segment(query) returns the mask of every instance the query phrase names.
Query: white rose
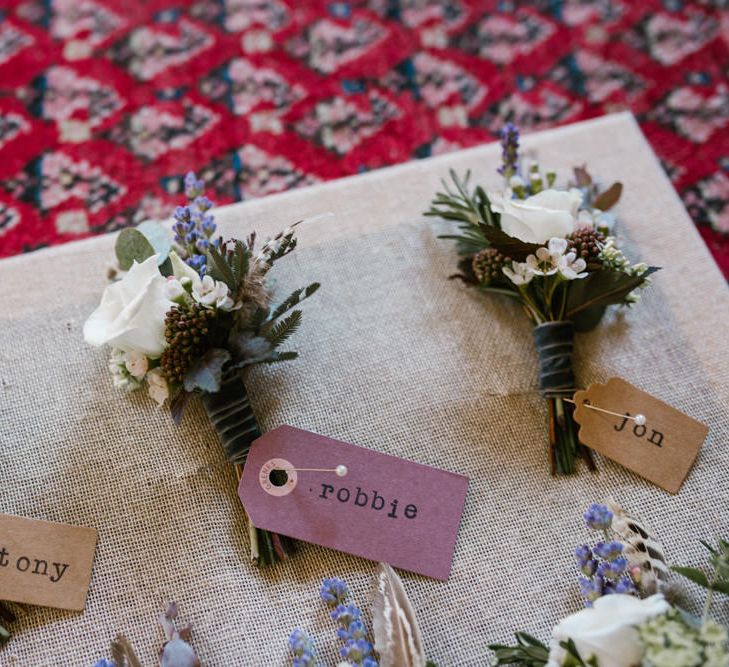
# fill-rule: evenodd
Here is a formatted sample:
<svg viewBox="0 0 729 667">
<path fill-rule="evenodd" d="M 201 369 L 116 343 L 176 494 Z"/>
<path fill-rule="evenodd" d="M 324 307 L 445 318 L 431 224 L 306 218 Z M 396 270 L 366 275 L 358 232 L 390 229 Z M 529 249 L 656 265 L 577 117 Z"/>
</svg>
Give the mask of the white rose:
<svg viewBox="0 0 729 667">
<path fill-rule="evenodd" d="M 150 257 L 140 264 L 136 262 L 123 279 L 108 286 L 104 292 L 101 303 L 84 324 L 83 332 L 86 342 L 95 346 L 108 344 L 125 351 L 138 351 L 151 358 L 156 358 L 160 356 L 165 347 L 164 324 L 165 315 L 172 305 L 165 295 L 165 279 L 160 273 L 157 266 L 157 255 Z"/>
<path fill-rule="evenodd" d="M 148 390 L 149 396 L 161 406 L 169 396 L 169 388 L 167 382 L 159 368 L 155 368 L 147 374 Z"/>
<path fill-rule="evenodd" d="M 501 214 L 501 228 L 507 234 L 529 243 L 544 243 L 553 237 L 565 237 L 575 230 L 579 206 L 582 202 L 582 193 L 574 188 L 567 191 L 552 189 L 544 190 L 523 200 L 512 199 L 510 190 L 503 193 L 488 193 L 492 211 Z"/>
<path fill-rule="evenodd" d="M 582 659 L 586 662 L 595 657 L 600 667 L 631 667 L 640 664 L 643 653 L 643 648 L 636 627 L 650 618 L 666 613 L 671 608 L 662 595 L 657 594 L 642 600 L 630 595 L 615 594 L 603 596 L 595 601 L 593 607 L 584 609 L 562 620 L 553 630 L 547 667 L 562 667 L 567 653 L 559 644 L 570 639 L 573 641 Z"/>
</svg>

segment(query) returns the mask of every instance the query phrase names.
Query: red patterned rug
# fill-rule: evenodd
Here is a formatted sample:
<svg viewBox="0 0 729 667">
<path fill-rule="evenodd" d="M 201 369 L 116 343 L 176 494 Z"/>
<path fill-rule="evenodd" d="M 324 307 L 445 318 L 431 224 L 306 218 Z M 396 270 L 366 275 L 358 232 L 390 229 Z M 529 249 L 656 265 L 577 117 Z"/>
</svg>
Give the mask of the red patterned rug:
<svg viewBox="0 0 729 667">
<path fill-rule="evenodd" d="M 218 204 L 253 197 L 492 140 L 505 120 L 513 120 L 525 130 L 545 128 L 627 108 L 634 112 L 719 264 L 729 278 L 729 85 L 729 18 L 726 0 L 546 0 L 520 3 L 471 0 L 353 0 L 346 2 L 275 0 L 0 0 L 0 127 L 0 257 L 120 228 L 168 212 L 187 170 L 196 169 L 213 185 Z"/>
</svg>

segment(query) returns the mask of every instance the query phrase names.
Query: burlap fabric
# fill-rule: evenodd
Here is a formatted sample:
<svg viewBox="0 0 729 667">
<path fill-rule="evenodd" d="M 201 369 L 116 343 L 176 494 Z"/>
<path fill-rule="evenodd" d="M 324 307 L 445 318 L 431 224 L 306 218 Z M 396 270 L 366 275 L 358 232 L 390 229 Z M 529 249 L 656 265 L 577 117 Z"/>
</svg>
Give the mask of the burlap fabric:
<svg viewBox="0 0 729 667">
<path fill-rule="evenodd" d="M 624 181 L 620 233 L 630 255 L 663 267 L 638 308 L 610 316 L 593 334 L 576 336 L 577 376 L 584 383 L 619 375 L 707 423 L 712 431 L 680 494 L 672 496 L 606 460 L 599 460 L 600 473 L 557 479 L 549 476 L 545 446 L 545 408 L 536 388 L 537 360 L 529 323 L 518 309 L 495 298 L 485 298 L 446 278 L 454 269 L 453 245 L 435 238 L 444 226 L 420 215 L 448 168 L 473 170 L 478 179 L 496 186 L 499 146 L 491 145 L 226 208 L 218 212 L 224 234 L 243 236 L 255 227 L 264 236 L 294 220 L 329 211 L 335 216 L 301 228 L 299 249 L 274 271 L 282 292 L 318 279 L 324 287 L 307 305 L 303 326 L 290 344 L 301 352 L 300 360 L 253 372 L 249 382 L 257 413 L 264 429 L 286 423 L 471 476 L 471 482 L 450 580 L 443 583 L 404 573 L 405 586 L 420 615 L 428 655 L 441 666 L 487 664 L 486 642 L 509 639 L 513 630 L 524 629 L 546 639 L 555 620 L 579 607 L 572 548 L 590 537 L 579 518 L 588 503 L 610 496 L 648 519 L 675 562 L 700 564 L 706 560 L 697 540 L 728 533 L 729 391 L 729 291 L 631 116 L 618 115 L 527 137 L 524 143 L 547 163 L 565 168 L 585 161 L 599 178 Z M 99 299 L 112 258 L 113 237 L 102 237 L 0 262 L 3 305 L 0 323 L 0 456 L 0 511 L 99 528 L 100 541 L 85 614 L 30 607 L 0 659 L 1 665 L 84 667 L 102 654 L 117 631 L 126 632 L 148 665 L 154 665 L 161 636 L 154 618 L 172 598 L 194 626 L 194 644 L 206 666 L 287 665 L 286 638 L 298 625 L 317 634 L 323 657 L 334 663 L 333 627 L 316 595 L 322 577 L 341 575 L 364 605 L 374 568 L 370 562 L 314 546 L 303 546 L 295 560 L 261 573 L 247 562 L 247 537 L 232 472 L 199 404 L 194 404 L 180 429 L 142 393 L 126 396 L 111 388 L 106 352 L 83 344 L 81 326 Z M 728 621 L 727 605 L 716 609 Z"/>
</svg>

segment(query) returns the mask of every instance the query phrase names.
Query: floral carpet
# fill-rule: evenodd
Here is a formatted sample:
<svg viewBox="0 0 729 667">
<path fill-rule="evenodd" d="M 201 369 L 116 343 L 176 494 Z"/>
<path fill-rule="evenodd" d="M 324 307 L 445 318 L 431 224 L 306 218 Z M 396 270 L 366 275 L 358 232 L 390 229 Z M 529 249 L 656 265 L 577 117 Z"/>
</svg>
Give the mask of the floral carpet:
<svg viewBox="0 0 729 667">
<path fill-rule="evenodd" d="M 166 217 L 172 204 L 179 202 L 183 173 L 194 168 L 213 186 L 209 192 L 218 204 L 251 198 L 493 140 L 505 120 L 516 122 L 525 131 L 542 129 L 624 109 L 632 110 L 724 273 L 729 278 L 729 16 L 726 0 L 640 0 L 547 0 L 521 3 L 472 0 L 354 0 L 347 2 L 284 0 L 0 0 L 0 257 L 122 228 L 150 217 Z"/>
</svg>

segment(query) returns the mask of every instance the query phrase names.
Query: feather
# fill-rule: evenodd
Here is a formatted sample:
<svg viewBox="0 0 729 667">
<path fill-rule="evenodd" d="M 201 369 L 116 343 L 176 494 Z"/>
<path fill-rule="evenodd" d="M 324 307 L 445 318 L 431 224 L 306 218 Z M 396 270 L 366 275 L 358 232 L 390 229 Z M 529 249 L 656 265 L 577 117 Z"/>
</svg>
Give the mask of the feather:
<svg viewBox="0 0 729 667">
<path fill-rule="evenodd" d="M 426 663 L 422 638 L 415 613 L 408 599 L 400 578 L 388 564 L 380 563 L 377 570 L 373 600 L 373 630 L 375 641 L 375 649 L 380 655 L 380 667 L 425 667 Z"/>
<path fill-rule="evenodd" d="M 128 639 L 120 633 L 111 644 L 111 651 L 112 659 L 116 667 L 142 667 L 141 662 L 134 651 Z"/>
<path fill-rule="evenodd" d="M 629 567 L 638 567 L 640 574 L 639 587 L 646 596 L 663 589 L 669 573 L 662 545 L 653 537 L 652 533 L 642 522 L 628 514 L 623 508 L 613 501 L 607 501 L 608 508 L 613 514 L 612 529 L 625 545 L 624 554 L 628 561 Z"/>
</svg>

